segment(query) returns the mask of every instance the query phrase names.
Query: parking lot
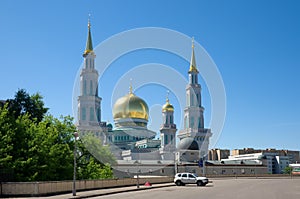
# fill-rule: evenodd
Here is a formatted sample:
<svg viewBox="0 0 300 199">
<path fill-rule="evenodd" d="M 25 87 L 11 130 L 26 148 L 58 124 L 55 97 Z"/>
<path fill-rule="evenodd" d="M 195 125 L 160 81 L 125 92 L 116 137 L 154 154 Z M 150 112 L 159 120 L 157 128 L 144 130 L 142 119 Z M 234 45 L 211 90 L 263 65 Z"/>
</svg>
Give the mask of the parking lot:
<svg viewBox="0 0 300 199">
<path fill-rule="evenodd" d="M 135 192 L 130 192 L 117 194 L 98 197 L 96 198 L 115 198 L 130 199 L 132 198 L 137 199 L 170 198 L 174 199 L 199 198 L 208 198 L 212 199 L 216 198 L 229 199 L 273 199 L 281 199 L 285 198 L 292 199 L 300 199 L 300 179 L 298 178 L 293 179 L 285 178 L 256 179 L 233 179 L 211 179 L 214 181 L 205 187 L 198 187 L 195 185 L 188 185 L 179 187 L 175 186 L 162 188 Z"/>
</svg>

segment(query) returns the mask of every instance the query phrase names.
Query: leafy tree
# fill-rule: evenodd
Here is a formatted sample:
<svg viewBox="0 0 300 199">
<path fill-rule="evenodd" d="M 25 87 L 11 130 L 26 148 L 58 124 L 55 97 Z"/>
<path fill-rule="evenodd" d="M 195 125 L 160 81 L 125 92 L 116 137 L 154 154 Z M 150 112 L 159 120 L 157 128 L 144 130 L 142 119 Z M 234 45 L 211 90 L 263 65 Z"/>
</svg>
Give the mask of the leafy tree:
<svg viewBox="0 0 300 199">
<path fill-rule="evenodd" d="M 291 174 L 293 170 L 293 168 L 288 166 L 284 168 L 283 173 L 286 174 Z"/>
<path fill-rule="evenodd" d="M 34 139 L 29 143 L 30 147 L 30 153 L 32 158 L 36 161 L 31 170 L 32 171 L 30 180 L 63 180 L 72 179 L 73 173 L 73 150 L 74 146 L 73 133 L 75 131 L 75 127 L 72 123 L 72 117 L 61 117 L 60 120 L 51 116 L 46 116 L 42 122 L 41 122 L 31 130 L 36 133 Z"/>
<path fill-rule="evenodd" d="M 29 118 L 29 114 L 21 115 L 15 120 L 8 111 L 7 104 L 4 108 L 0 108 L 0 135 L 2 139 L 0 141 L 0 168 L 6 172 L 11 172 L 7 175 L 12 175 L 12 170 L 13 172 L 15 181 L 53 180 L 61 180 L 72 179 L 73 169 L 73 153 L 74 145 L 73 132 L 75 131 L 75 127 L 72 123 L 72 117 L 63 117 L 59 120 L 51 116 L 46 116 L 43 121 L 37 124 Z"/>
<path fill-rule="evenodd" d="M 0 108 L 0 134 L 1 138 L 0 151 L 1 151 L 0 156 L 0 168 L 7 170 L 13 170 L 16 175 L 15 176 L 16 180 L 21 179 L 28 173 L 27 167 L 31 164 L 31 160 L 28 156 L 28 148 L 27 141 L 31 139 L 31 135 L 28 133 L 27 129 L 32 125 L 32 121 L 29 118 L 28 114 L 20 116 L 16 119 L 11 115 L 6 105 L 2 108 Z"/>
<path fill-rule="evenodd" d="M 116 160 L 114 156 L 111 152 L 108 146 L 104 146 L 99 138 L 96 137 L 91 134 L 87 134 L 80 138 L 78 142 L 78 156 L 77 160 L 78 164 L 78 179 L 104 179 L 113 178 L 113 173 L 111 167 L 112 165 L 116 164 Z"/>
<path fill-rule="evenodd" d="M 29 114 L 30 119 L 34 119 L 38 122 L 42 121 L 43 117 L 44 117 L 48 110 L 49 109 L 44 107 L 44 102 L 42 101 L 43 97 L 39 94 L 37 93 L 30 96 L 24 89 L 21 89 L 16 92 L 14 99 L 8 99 L 9 105 L 9 111 L 14 114 L 14 118 L 18 118 L 20 115 Z"/>
<path fill-rule="evenodd" d="M 13 121 L 9 112 L 7 108 L 7 105 L 4 105 L 4 107 L 0 107 L 0 159 L 0 179 L 5 180 L 10 180 L 12 177 L 12 160 L 13 158 L 12 153 L 14 148 L 13 143 L 13 138 L 15 134 L 14 127 L 15 129 L 15 124 L 11 122 Z"/>
<path fill-rule="evenodd" d="M 100 164 L 94 157 L 90 157 L 90 158 L 87 164 L 83 167 L 78 167 L 77 169 L 78 175 L 78 179 L 109 179 L 113 178 L 113 172 L 110 165 L 108 163 L 104 164 Z"/>
<path fill-rule="evenodd" d="M 39 94 L 31 95 L 27 94 L 24 90 L 19 90 L 16 94 L 15 99 L 9 101 L 5 104 L 0 105 L 0 180 L 29 181 L 60 180 L 70 180 L 73 176 L 73 165 L 75 142 L 74 135 L 76 128 L 71 117 L 64 117 L 56 118 L 50 115 L 45 115 L 48 109 L 44 108 L 44 104 L 42 98 Z M 110 165 L 115 163 L 115 160 L 110 152 L 108 147 L 102 145 L 100 140 L 93 136 L 85 136 L 75 143 L 79 146 L 77 148 L 78 175 L 79 179 L 91 179 L 112 178 L 113 174 Z M 88 150 L 85 146 L 91 147 Z"/>
</svg>

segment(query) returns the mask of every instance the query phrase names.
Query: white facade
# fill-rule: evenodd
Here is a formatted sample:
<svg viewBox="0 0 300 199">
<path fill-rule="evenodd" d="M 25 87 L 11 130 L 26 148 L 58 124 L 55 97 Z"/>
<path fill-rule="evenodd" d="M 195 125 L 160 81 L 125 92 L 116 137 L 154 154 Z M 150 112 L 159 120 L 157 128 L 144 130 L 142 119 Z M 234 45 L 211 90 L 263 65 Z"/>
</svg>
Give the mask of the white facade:
<svg viewBox="0 0 300 199">
<path fill-rule="evenodd" d="M 175 162 L 175 156 L 176 152 L 180 152 L 179 162 L 190 162 L 197 163 L 201 157 L 207 154 L 211 134 L 210 129 L 204 129 L 204 109 L 201 104 L 201 86 L 198 82 L 198 71 L 196 65 L 193 46 L 189 73 L 189 82 L 186 88 L 186 106 L 184 110 L 184 115 L 185 125 L 183 130 L 179 133 L 178 137 L 182 142 L 184 147 L 176 150 L 176 134 L 177 130 L 174 121 L 174 108 L 167 99 L 166 104 L 163 106 L 162 113 L 163 122 L 160 129 L 160 140 L 153 140 L 157 133 L 147 129 L 148 115 L 148 107 L 145 101 L 134 94 L 130 85 L 130 93 L 116 101 L 113 110 L 115 129 L 111 124 L 107 125 L 101 121 L 101 103 L 102 99 L 98 94 L 98 80 L 99 76 L 95 66 L 95 60 L 96 56 L 93 50 L 90 23 L 88 23 L 88 36 L 85 50 L 83 54 L 84 64 L 80 74 L 80 95 L 78 98 L 78 121 L 77 126 L 79 133 L 83 134 L 90 133 L 100 138 L 104 144 L 108 144 L 118 160 L 148 160 L 171 161 Z"/>
<path fill-rule="evenodd" d="M 210 138 L 212 134 L 210 129 L 204 128 L 204 107 L 202 107 L 201 96 L 201 86 L 198 82 L 198 71 L 196 66 L 196 62 L 194 54 L 194 43 L 192 46 L 192 53 L 191 57 L 190 68 L 188 72 L 189 76 L 189 83 L 186 87 L 186 107 L 184 110 L 184 129 L 179 132 L 178 137 L 181 140 L 187 137 L 192 137 L 198 144 L 200 152 L 198 159 L 204 156 L 208 153 L 209 142 L 209 138 Z"/>
<path fill-rule="evenodd" d="M 84 59 L 84 66 L 80 74 L 80 95 L 78 98 L 78 122 L 77 126 L 78 130 L 81 134 L 92 133 L 97 136 L 101 138 L 101 140 L 105 142 L 106 138 L 106 131 L 107 133 L 106 123 L 101 122 L 101 97 L 98 96 L 98 78 L 99 76 L 97 71 L 95 68 L 95 60 L 96 56 L 93 50 L 92 43 L 90 27 L 90 22 L 88 25 L 88 35 L 86 47 L 85 51 L 83 55 Z"/>
<path fill-rule="evenodd" d="M 276 171 L 276 173 L 283 173 L 285 168 L 289 166 L 290 160 L 289 162 L 289 157 L 287 156 L 275 156 L 276 164 L 275 163 L 276 167 L 275 165 Z"/>
<path fill-rule="evenodd" d="M 289 156 L 278 156 L 278 154 L 276 153 L 266 153 L 263 152 L 259 153 L 255 153 L 249 154 L 237 155 L 229 156 L 228 159 L 222 159 L 221 161 L 225 162 L 228 161 L 250 161 L 248 160 L 254 161 L 263 165 L 267 167 L 267 173 L 272 174 L 279 174 L 283 173 L 284 169 L 288 166 L 289 166 L 290 161 Z"/>
<path fill-rule="evenodd" d="M 175 158 L 176 144 L 176 133 L 177 129 L 176 128 L 176 124 L 174 124 L 174 107 L 169 103 L 169 99 L 167 98 L 166 104 L 164 105 L 162 110 L 163 124 L 161 125 L 160 132 L 161 144 L 160 149 L 160 153 L 162 157 L 162 160 L 174 160 Z"/>
</svg>

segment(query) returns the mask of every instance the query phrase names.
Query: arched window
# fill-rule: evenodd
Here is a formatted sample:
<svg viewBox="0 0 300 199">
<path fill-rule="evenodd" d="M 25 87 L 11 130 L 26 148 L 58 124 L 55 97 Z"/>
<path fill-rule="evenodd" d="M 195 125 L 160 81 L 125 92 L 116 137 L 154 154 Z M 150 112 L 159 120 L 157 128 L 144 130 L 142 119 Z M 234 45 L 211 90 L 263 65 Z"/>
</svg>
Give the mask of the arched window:
<svg viewBox="0 0 300 199">
<path fill-rule="evenodd" d="M 194 117 L 191 117 L 191 128 L 194 128 Z"/>
<path fill-rule="evenodd" d="M 83 94 L 86 95 L 87 93 L 87 84 L 85 79 L 83 82 Z"/>
<path fill-rule="evenodd" d="M 86 119 L 86 109 L 87 108 L 83 107 L 81 109 L 81 120 L 85 121 Z"/>
<path fill-rule="evenodd" d="M 94 95 L 93 92 L 93 83 L 91 79 L 90 81 L 90 95 Z"/>
<path fill-rule="evenodd" d="M 97 83 L 95 94 L 95 96 L 98 96 L 98 85 Z"/>
<path fill-rule="evenodd" d="M 168 143 L 168 135 L 165 135 L 165 145 L 169 144 Z"/>
<path fill-rule="evenodd" d="M 101 112 L 100 108 L 97 108 L 97 121 L 100 122 L 101 120 Z"/>
<path fill-rule="evenodd" d="M 189 95 L 188 93 L 186 96 L 186 105 L 189 106 L 190 106 L 190 102 Z"/>
<path fill-rule="evenodd" d="M 90 107 L 90 121 L 94 121 L 95 120 L 94 115 L 94 108 L 92 107 Z"/>
<path fill-rule="evenodd" d="M 201 120 L 199 116 L 198 121 L 198 128 L 201 128 Z"/>
</svg>

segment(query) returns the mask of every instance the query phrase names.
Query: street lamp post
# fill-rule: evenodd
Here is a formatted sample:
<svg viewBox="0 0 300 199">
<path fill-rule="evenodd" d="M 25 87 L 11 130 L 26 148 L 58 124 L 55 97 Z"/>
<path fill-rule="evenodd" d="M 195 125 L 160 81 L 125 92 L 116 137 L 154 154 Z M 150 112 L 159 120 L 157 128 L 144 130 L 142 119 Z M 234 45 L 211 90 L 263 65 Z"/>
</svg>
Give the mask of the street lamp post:
<svg viewBox="0 0 300 199">
<path fill-rule="evenodd" d="M 206 176 L 206 157 L 204 154 L 203 158 L 202 162 L 203 160 L 203 176 Z"/>
<path fill-rule="evenodd" d="M 139 188 L 140 187 L 139 182 L 139 174 L 140 170 L 139 167 L 139 163 L 137 159 L 134 163 L 134 165 L 135 163 L 137 167 L 136 170 L 136 180 L 137 188 Z"/>
<path fill-rule="evenodd" d="M 175 174 L 174 174 L 175 176 L 178 171 L 177 158 L 177 154 L 175 150 L 174 155 L 174 168 Z"/>
<path fill-rule="evenodd" d="M 137 175 L 137 188 L 140 188 L 139 179 L 139 174 L 140 170 L 136 171 L 138 172 Z"/>
<path fill-rule="evenodd" d="M 74 163 L 73 178 L 73 187 L 72 192 L 73 196 L 76 196 L 76 151 L 77 149 L 76 142 L 78 135 L 78 133 L 76 132 L 74 132 L 74 139 L 75 137 L 74 144 Z"/>
</svg>

